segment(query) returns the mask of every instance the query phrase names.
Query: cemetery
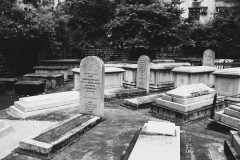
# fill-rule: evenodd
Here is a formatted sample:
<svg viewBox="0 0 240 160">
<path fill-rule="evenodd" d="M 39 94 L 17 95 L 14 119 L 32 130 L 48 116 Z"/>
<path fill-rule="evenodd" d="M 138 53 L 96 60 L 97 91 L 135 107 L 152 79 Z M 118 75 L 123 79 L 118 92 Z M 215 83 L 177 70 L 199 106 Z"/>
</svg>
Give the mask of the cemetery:
<svg viewBox="0 0 240 160">
<path fill-rule="evenodd" d="M 220 0 L 213 3 L 204 1 L 187 0 L 187 8 L 180 9 L 186 2 L 171 0 L 158 0 L 154 1 L 142 0 L 61 0 L 55 1 L 43 0 L 0 0 L 0 133 L 0 159 L 5 160 L 240 160 L 240 64 L 239 53 L 240 3 L 231 0 L 227 2 Z"/>
</svg>

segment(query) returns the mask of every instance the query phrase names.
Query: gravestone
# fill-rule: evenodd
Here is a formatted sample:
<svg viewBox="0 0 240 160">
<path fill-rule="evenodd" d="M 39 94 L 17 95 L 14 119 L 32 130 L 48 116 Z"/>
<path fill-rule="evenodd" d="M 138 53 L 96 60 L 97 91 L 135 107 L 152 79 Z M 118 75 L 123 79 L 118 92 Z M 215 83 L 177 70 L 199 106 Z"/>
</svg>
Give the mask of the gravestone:
<svg viewBox="0 0 240 160">
<path fill-rule="evenodd" d="M 207 66 L 214 67 L 215 53 L 213 50 L 209 49 L 208 49 L 204 51 L 203 56 L 203 66 Z"/>
<path fill-rule="evenodd" d="M 149 93 L 149 89 L 150 75 L 150 58 L 147 56 L 143 55 L 139 57 L 138 62 L 137 68 L 137 72 L 136 87 L 141 89 L 145 89 L 147 94 Z"/>
<path fill-rule="evenodd" d="M 104 80 L 105 72 L 104 63 L 99 57 L 93 56 L 88 56 L 81 61 L 80 66 L 80 76 L 79 81 L 80 89 L 79 87 L 80 95 L 80 113 L 89 114 L 91 114 L 102 117 L 104 114 Z"/>
</svg>

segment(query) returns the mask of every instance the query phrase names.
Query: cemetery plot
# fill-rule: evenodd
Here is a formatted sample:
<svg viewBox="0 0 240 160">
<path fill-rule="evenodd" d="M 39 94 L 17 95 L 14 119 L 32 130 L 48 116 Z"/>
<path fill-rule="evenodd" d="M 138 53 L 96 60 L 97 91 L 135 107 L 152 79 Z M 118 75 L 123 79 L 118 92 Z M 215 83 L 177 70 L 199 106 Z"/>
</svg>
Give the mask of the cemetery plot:
<svg viewBox="0 0 240 160">
<path fill-rule="evenodd" d="M 68 71 L 69 67 L 65 66 L 36 66 L 35 68 L 34 66 L 35 73 L 41 73 L 39 74 L 43 73 L 54 74 L 58 74 L 60 73 L 64 75 L 64 79 L 65 81 L 68 80 Z"/>
<path fill-rule="evenodd" d="M 15 101 L 14 106 L 10 106 L 9 109 L 10 114 L 14 115 L 23 119 L 33 116 L 34 116 L 60 110 L 65 109 L 72 107 L 76 107 L 79 106 L 79 93 L 76 91 L 68 91 L 70 92 L 65 92 L 42 95 L 21 98 L 16 103 Z"/>
<path fill-rule="evenodd" d="M 184 85 L 188 85 L 193 84 L 202 83 L 210 87 L 212 87 L 214 84 L 213 72 L 217 70 L 217 68 L 205 66 L 193 66 L 189 67 L 179 67 L 175 68 L 172 70 L 174 77 L 174 87 L 178 87 Z"/>
<path fill-rule="evenodd" d="M 211 88 L 203 84 L 191 84 L 193 85 L 189 85 L 181 86 L 173 90 L 169 91 L 165 93 L 162 98 L 156 98 L 155 102 L 151 105 L 151 112 L 156 115 L 162 117 L 170 119 L 175 121 L 177 120 L 184 121 L 188 121 L 192 120 L 212 114 L 211 113 L 213 101 L 213 98 L 215 94 L 215 91 Z M 224 106 L 219 103 L 217 106 L 217 109 L 220 109 Z"/>
<path fill-rule="evenodd" d="M 20 143 L 20 148 L 19 152 L 32 155 L 31 152 L 35 153 L 49 157 L 60 149 L 66 146 L 71 143 L 76 139 L 78 138 L 87 131 L 96 125 L 101 122 L 101 118 L 96 116 L 87 115 L 83 115 L 79 114 L 72 117 L 60 123 L 49 128 L 43 132 L 34 137 L 23 140 Z"/>
</svg>

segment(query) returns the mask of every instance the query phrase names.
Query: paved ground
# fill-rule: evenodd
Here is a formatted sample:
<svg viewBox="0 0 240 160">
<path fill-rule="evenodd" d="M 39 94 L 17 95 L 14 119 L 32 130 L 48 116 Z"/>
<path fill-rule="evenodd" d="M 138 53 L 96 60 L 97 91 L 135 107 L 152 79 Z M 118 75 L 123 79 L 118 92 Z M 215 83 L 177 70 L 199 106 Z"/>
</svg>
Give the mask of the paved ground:
<svg viewBox="0 0 240 160">
<path fill-rule="evenodd" d="M 143 109 L 134 111 L 120 106 L 123 100 L 119 99 L 115 99 L 105 103 L 105 120 L 99 125 L 87 132 L 74 143 L 56 154 L 52 159 L 57 160 L 80 160 L 78 159 L 87 160 L 119 160 L 127 148 L 134 134 L 143 124 L 149 120 L 159 120 L 151 116 L 148 109 Z M 228 131 L 213 125 L 208 121 L 208 118 L 204 118 L 199 120 L 183 124 L 176 124 L 181 126 L 181 130 L 186 136 L 186 140 L 182 143 L 186 144 L 186 152 L 183 151 L 182 158 L 184 160 L 224 160 L 226 159 L 223 152 L 223 141 L 228 138 Z M 61 121 L 77 113 L 77 109 L 70 109 L 59 112 L 31 118 L 27 120 L 35 120 L 40 122 L 53 121 Z M 12 94 L 6 94 L 4 95 L 0 95 L 1 109 L 5 109 L 7 105 L 12 105 L 14 100 L 16 100 L 17 96 L 9 97 Z M 34 160 L 39 159 L 14 153 L 12 153 L 4 159 L 11 160 Z M 72 83 L 68 83 L 63 88 L 59 88 L 53 91 L 48 91 L 48 93 L 69 90 L 72 88 Z M 5 110 L 0 112 L 0 118 L 15 119 L 12 117 L 7 115 Z M 2 98 L 6 98 L 7 100 L 2 101 Z"/>
</svg>

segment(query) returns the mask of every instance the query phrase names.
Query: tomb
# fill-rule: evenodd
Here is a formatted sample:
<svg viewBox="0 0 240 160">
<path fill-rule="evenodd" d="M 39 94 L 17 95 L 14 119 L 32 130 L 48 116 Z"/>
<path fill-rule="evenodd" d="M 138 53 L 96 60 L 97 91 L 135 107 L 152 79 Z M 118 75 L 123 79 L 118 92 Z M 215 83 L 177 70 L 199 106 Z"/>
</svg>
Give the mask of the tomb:
<svg viewBox="0 0 240 160">
<path fill-rule="evenodd" d="M 60 73 L 64 75 L 64 79 L 65 81 L 68 80 L 68 71 L 69 67 L 65 66 L 36 66 L 35 68 L 34 66 L 35 73 L 42 74 L 42 73 L 49 74 L 58 74 Z"/>
<path fill-rule="evenodd" d="M 190 66 L 190 64 L 188 63 L 159 63 L 157 64 L 151 64 L 150 77 L 150 90 L 156 91 L 165 89 L 169 89 L 174 86 L 174 83 L 173 72 L 171 72 L 172 69 L 177 67 L 186 66 Z"/>
<path fill-rule="evenodd" d="M 105 67 L 105 89 L 119 89 L 123 87 L 123 77 L 125 70 L 120 68 L 112 67 Z M 80 68 L 75 68 L 73 69 L 72 70 L 73 74 L 74 86 L 74 90 L 79 90 L 79 80 L 80 72 Z"/>
<path fill-rule="evenodd" d="M 216 92 L 220 95 L 227 96 L 231 96 L 240 94 L 240 67 L 236 67 L 238 68 L 231 68 L 218 70 L 212 73 L 215 77 L 214 84 L 215 84 L 215 88 Z"/>
<path fill-rule="evenodd" d="M 22 76 L 25 77 L 30 78 L 34 80 L 38 80 L 39 78 L 41 79 L 43 79 L 41 78 L 46 79 L 45 86 L 46 89 L 52 88 L 56 88 L 63 85 L 64 83 L 64 75 L 62 74 L 57 74 L 41 73 L 32 73 L 28 74 Z"/>
<path fill-rule="evenodd" d="M 183 85 L 188 85 L 193 84 L 202 83 L 210 87 L 212 87 L 214 84 L 214 78 L 212 73 L 217 70 L 217 68 L 205 66 L 192 66 L 190 67 L 179 67 L 175 68 L 172 70 L 174 79 L 174 86 L 175 88 Z"/>
<path fill-rule="evenodd" d="M 4 120 L 1 120 L 0 118 L 0 138 L 1 138 L 7 135 L 11 132 L 12 128 L 12 126 L 10 124 L 6 125 L 4 124 Z"/>
<path fill-rule="evenodd" d="M 47 113 L 69 108 L 71 107 L 75 107 L 79 106 L 79 93 L 76 91 L 70 91 L 66 92 L 56 93 L 43 95 L 26 97 L 20 98 L 19 101 L 14 102 L 14 106 L 10 106 L 9 109 L 9 113 L 13 115 L 23 119 L 34 116 Z"/>
<path fill-rule="evenodd" d="M 69 68 L 68 71 L 68 77 L 72 77 L 73 75 L 74 74 L 70 71 L 74 68 L 78 68 L 81 61 L 81 59 L 54 59 L 52 60 L 41 60 L 39 61 L 39 65 L 44 66 L 67 66 Z"/>
<path fill-rule="evenodd" d="M 240 103 L 230 103 L 232 104 L 228 104 L 228 107 L 221 111 L 215 112 L 214 115 L 213 120 L 218 123 L 229 127 L 235 129 L 239 128 L 238 127 L 239 122 L 240 124 Z"/>
<path fill-rule="evenodd" d="M 36 154 L 48 159 L 51 159 L 51 156 L 59 150 L 72 143 L 83 134 L 87 131 L 92 128 L 96 125 L 101 122 L 101 118 L 96 116 L 89 115 L 85 115 L 77 114 L 68 119 L 65 120 L 49 128 L 38 134 L 20 141 L 20 144 L 18 152 L 21 153 L 31 155 L 32 152 L 36 157 Z"/>
<path fill-rule="evenodd" d="M 165 122 L 147 121 L 149 122 L 144 124 L 144 125 L 134 137 L 132 141 L 124 155 L 123 159 L 134 160 L 145 160 L 146 158 L 150 160 L 160 160 L 158 159 L 167 160 L 180 160 L 180 128 L 179 126 L 175 126 L 175 124 L 170 122 Z"/>
<path fill-rule="evenodd" d="M 238 123 L 237 131 L 231 130 L 230 131 L 229 139 L 224 141 L 224 152 L 227 158 L 227 159 L 232 160 L 239 160 L 240 158 L 240 124 Z"/>
<path fill-rule="evenodd" d="M 184 121 L 188 121 L 200 118 L 205 116 L 210 115 L 212 107 L 214 95 L 215 95 L 215 91 L 211 88 L 203 84 L 194 84 L 190 85 L 187 85 L 181 86 L 177 88 L 167 92 L 161 97 L 163 98 L 156 98 L 154 103 L 151 106 L 151 113 L 155 114 L 157 116 L 166 118 L 171 120 L 178 121 L 176 120 Z M 220 105 L 216 105 L 219 107 L 215 109 L 220 109 L 223 107 Z"/>
<path fill-rule="evenodd" d="M 18 82 L 14 84 L 14 92 L 20 95 L 36 95 L 41 94 L 45 92 L 45 86 L 46 80 L 44 79 L 40 81 L 36 81 L 28 80 L 18 81 Z"/>
</svg>

